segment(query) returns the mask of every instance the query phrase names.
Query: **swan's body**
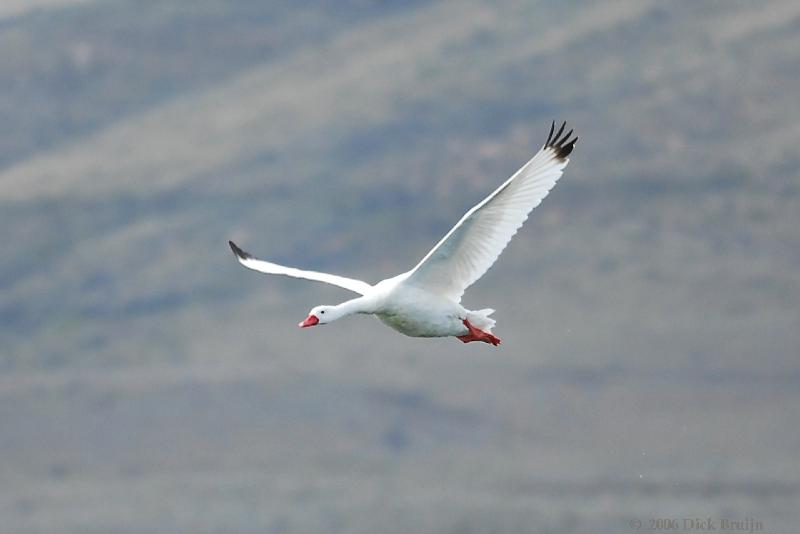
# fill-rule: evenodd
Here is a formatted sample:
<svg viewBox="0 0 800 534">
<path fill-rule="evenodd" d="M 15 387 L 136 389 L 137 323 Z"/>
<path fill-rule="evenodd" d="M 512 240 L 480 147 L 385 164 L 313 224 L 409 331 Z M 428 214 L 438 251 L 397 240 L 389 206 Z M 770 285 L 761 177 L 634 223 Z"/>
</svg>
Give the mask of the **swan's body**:
<svg viewBox="0 0 800 534">
<path fill-rule="evenodd" d="M 335 306 L 316 306 L 299 326 L 306 327 L 329 323 L 351 314 L 374 314 L 384 323 L 403 334 L 414 337 L 437 337 L 456 336 L 463 342 L 478 341 L 499 345 L 500 340 L 490 333 L 495 321 L 488 316 L 495 310 L 468 310 L 459 304 L 464 291 L 489 269 L 529 214 L 550 191 L 562 174 L 577 138 L 570 140 L 572 131 L 562 136 L 565 125 L 553 136 L 554 124 L 546 143 L 533 158 L 489 196 L 470 210 L 414 268 L 407 272 L 372 285 L 362 281 L 330 274 L 287 267 L 257 259 L 230 242 L 230 246 L 243 266 L 268 274 L 278 274 L 333 284 L 362 295 Z"/>
<path fill-rule="evenodd" d="M 469 331 L 462 321 L 465 319 L 478 328 L 490 330 L 496 321 L 485 317 L 494 310 L 483 310 L 479 312 L 468 310 L 456 302 L 448 298 L 403 282 L 407 276 L 402 275 L 399 277 L 383 281 L 376 286 L 377 304 L 374 313 L 383 323 L 406 335 L 414 337 L 437 337 L 466 335 Z"/>
</svg>

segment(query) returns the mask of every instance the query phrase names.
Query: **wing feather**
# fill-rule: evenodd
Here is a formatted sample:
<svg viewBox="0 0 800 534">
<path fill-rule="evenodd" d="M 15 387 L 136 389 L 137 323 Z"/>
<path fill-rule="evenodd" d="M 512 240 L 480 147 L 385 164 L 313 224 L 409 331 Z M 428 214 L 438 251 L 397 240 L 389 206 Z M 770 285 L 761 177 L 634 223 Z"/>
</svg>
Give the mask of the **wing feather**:
<svg viewBox="0 0 800 534">
<path fill-rule="evenodd" d="M 578 137 L 571 139 L 572 129 L 564 136 L 565 122 L 554 135 L 555 125 L 554 121 L 546 142 L 537 154 L 490 195 L 467 212 L 462 218 L 409 273 L 407 282 L 452 299 L 458 302 L 466 289 L 481 277 L 491 267 L 534 208 L 540 204 L 561 176 Z"/>
<path fill-rule="evenodd" d="M 241 264 L 247 268 L 267 274 L 285 275 L 296 278 L 322 282 L 337 286 L 354 292 L 363 295 L 369 292 L 374 287 L 365 282 L 358 280 L 320 272 L 303 270 L 284 266 L 261 260 L 244 251 L 231 241 L 229 242 L 230 247 Z"/>
</svg>

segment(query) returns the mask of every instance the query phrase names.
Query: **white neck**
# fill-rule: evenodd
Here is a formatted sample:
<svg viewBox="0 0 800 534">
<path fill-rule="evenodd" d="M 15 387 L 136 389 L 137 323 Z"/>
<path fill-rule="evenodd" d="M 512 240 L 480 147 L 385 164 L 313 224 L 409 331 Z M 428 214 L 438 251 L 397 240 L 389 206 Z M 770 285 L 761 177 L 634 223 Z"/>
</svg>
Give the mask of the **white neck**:
<svg viewBox="0 0 800 534">
<path fill-rule="evenodd" d="M 338 317 L 343 317 L 354 314 L 370 314 L 375 312 L 375 307 L 372 299 L 366 296 L 355 298 L 344 302 L 334 307 L 336 309 Z"/>
</svg>

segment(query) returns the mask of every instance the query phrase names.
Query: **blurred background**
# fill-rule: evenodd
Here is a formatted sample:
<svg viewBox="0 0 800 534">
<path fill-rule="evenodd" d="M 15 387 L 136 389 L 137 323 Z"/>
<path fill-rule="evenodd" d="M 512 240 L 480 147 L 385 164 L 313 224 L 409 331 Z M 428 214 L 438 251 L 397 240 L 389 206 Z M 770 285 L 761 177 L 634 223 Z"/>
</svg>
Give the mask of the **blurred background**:
<svg viewBox="0 0 800 534">
<path fill-rule="evenodd" d="M 633 520 L 703 518 L 759 521 L 764 533 L 798 532 L 800 488 L 800 155 L 800 4 L 793 1 L 444 2 L 266 2 L 254 0 L 6 0 L 0 3 L 0 451 L 0 532 L 516 533 L 625 533 Z M 581 137 L 565 175 L 490 272 L 466 294 L 465 306 L 495 308 L 502 347 L 402 337 L 370 317 L 355 317 L 326 328 L 299 330 L 296 325 L 312 306 L 351 298 L 339 288 L 255 274 L 235 264 L 227 239 L 266 259 L 376 281 L 411 268 L 460 216 L 539 150 L 552 120 L 567 120 Z"/>
</svg>

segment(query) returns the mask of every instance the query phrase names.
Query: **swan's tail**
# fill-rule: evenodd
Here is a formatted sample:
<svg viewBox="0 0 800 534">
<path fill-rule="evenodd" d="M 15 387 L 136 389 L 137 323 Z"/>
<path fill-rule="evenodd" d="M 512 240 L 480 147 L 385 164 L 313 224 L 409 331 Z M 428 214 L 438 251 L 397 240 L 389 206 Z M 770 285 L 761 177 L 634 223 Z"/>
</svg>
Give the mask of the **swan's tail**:
<svg viewBox="0 0 800 534">
<path fill-rule="evenodd" d="M 496 323 L 496 321 L 488 316 L 496 311 L 493 309 L 489 308 L 475 311 L 469 311 L 467 317 L 470 323 L 475 327 L 489 334 Z"/>
</svg>

